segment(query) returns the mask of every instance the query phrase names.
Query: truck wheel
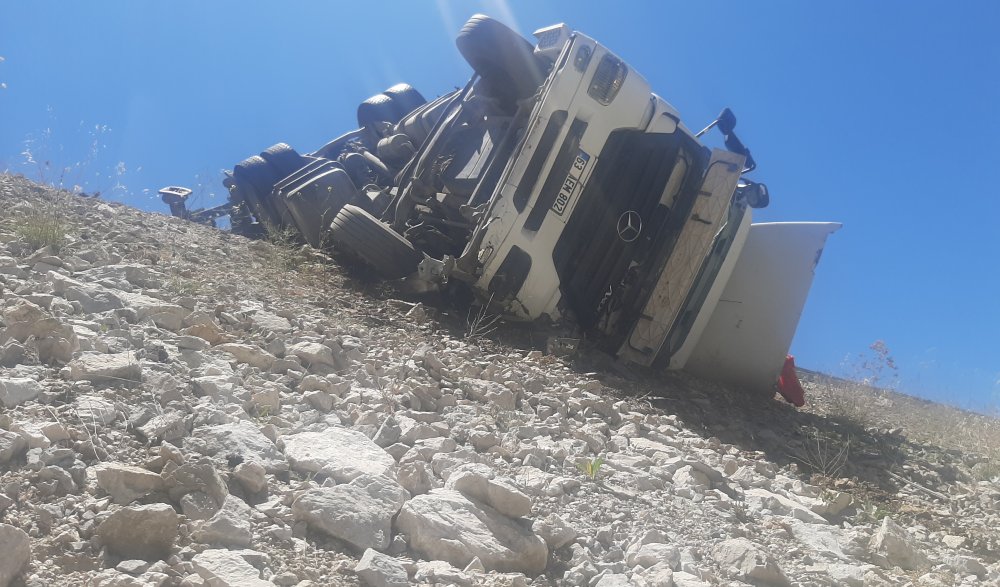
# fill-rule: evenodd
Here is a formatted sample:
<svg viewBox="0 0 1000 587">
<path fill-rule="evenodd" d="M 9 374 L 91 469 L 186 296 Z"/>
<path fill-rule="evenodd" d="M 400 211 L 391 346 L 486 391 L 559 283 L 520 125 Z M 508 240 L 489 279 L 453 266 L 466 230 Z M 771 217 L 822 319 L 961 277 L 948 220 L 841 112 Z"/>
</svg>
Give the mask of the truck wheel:
<svg viewBox="0 0 1000 587">
<path fill-rule="evenodd" d="M 404 83 L 399 83 L 384 91 L 383 94 L 390 96 L 398 107 L 403 113 L 401 118 L 405 116 L 426 103 L 424 97 L 414 88 L 408 84 Z"/>
<path fill-rule="evenodd" d="M 267 225 L 280 226 L 280 217 L 269 198 L 274 185 L 279 180 L 278 173 L 262 156 L 251 156 L 235 166 L 233 175 L 234 181 L 238 183 L 241 192 L 249 205 L 250 210 L 260 223 Z"/>
<path fill-rule="evenodd" d="M 349 204 L 343 207 L 334 219 L 330 227 L 330 237 L 335 247 L 359 257 L 369 264 L 385 279 L 399 279 L 415 273 L 418 265 L 423 259 L 423 254 L 417 250 L 406 240 L 388 226 L 360 208 Z"/>
<path fill-rule="evenodd" d="M 269 148 L 260 154 L 262 158 L 270 164 L 280 175 L 279 180 L 284 178 L 290 175 L 302 167 L 306 162 L 302 156 L 286 143 L 279 143 Z"/>
<path fill-rule="evenodd" d="M 544 79 L 541 66 L 534 58 L 532 45 L 517 33 L 502 23 L 484 15 L 478 14 L 471 17 L 458 34 L 456 42 L 459 51 L 470 65 L 486 82 L 492 92 L 503 98 L 522 99 L 533 95 Z"/>
<path fill-rule="evenodd" d="M 396 102 L 393 97 L 382 92 L 367 99 L 359 105 L 357 112 L 358 125 L 363 128 L 373 128 L 374 122 L 387 122 L 393 124 L 397 123 L 405 114 Z"/>
</svg>

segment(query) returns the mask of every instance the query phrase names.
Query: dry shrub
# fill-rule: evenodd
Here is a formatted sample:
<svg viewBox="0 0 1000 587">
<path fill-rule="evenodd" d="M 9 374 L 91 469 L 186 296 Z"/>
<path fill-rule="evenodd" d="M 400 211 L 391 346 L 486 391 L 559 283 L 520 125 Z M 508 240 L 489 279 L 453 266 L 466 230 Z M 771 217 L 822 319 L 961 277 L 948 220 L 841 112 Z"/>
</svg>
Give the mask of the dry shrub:
<svg viewBox="0 0 1000 587">
<path fill-rule="evenodd" d="M 813 474 L 828 479 L 839 478 L 850 457 L 851 451 L 851 438 L 813 428 L 806 431 L 806 439 L 803 444 L 803 451 L 799 456 L 793 455 L 791 456 L 808 467 Z"/>
<path fill-rule="evenodd" d="M 884 343 L 878 341 L 871 346 L 871 356 L 859 358 L 857 376 L 847 379 L 821 376 L 807 379 L 811 409 L 817 413 L 868 429 L 896 429 L 910 441 L 959 451 L 981 461 L 976 469 L 984 479 L 991 475 L 1000 476 L 1000 411 L 990 415 L 977 413 L 899 393 L 893 389 L 898 383 L 896 366 Z"/>
<path fill-rule="evenodd" d="M 29 214 L 17 219 L 15 227 L 15 234 L 33 250 L 40 249 L 44 247 L 51 247 L 57 251 L 66 243 L 67 226 L 63 219 L 53 211 L 41 211 Z"/>
</svg>

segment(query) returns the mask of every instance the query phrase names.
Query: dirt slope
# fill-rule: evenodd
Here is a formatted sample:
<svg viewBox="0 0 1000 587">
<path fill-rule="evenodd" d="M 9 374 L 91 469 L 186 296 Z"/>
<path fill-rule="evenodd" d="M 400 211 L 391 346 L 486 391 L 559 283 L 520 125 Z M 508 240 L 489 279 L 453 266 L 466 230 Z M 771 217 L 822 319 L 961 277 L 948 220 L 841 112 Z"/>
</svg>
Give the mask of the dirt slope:
<svg viewBox="0 0 1000 587">
<path fill-rule="evenodd" d="M 0 310 L 0 549 L 0 584 L 177 585 L 745 585 L 974 585 L 1000 582 L 1000 481 L 997 421 L 816 375 L 806 378 L 808 407 L 799 411 L 779 401 L 752 403 L 737 391 L 676 375 L 629 370 L 589 356 L 567 361 L 544 355 L 539 334 L 508 325 L 493 333 L 469 332 L 466 312 L 433 300 L 409 300 L 316 252 L 248 240 L 201 226 L 35 185 L 20 177 L 0 176 Z"/>
</svg>

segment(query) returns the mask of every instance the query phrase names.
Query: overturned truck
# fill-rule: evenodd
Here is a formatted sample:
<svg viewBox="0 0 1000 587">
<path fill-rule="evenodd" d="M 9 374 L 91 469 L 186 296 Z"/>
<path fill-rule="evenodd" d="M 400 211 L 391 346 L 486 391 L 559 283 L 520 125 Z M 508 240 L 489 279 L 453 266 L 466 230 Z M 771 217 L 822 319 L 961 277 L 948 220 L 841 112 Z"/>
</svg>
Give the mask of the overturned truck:
<svg viewBox="0 0 1000 587">
<path fill-rule="evenodd" d="M 756 164 L 734 131 L 736 119 L 728 109 L 699 133 L 687 129 L 675 108 L 652 92 L 646 80 L 600 43 L 561 24 L 536 31 L 534 45 L 496 20 L 477 14 L 459 32 L 456 46 L 475 72 L 464 87 L 428 101 L 413 87 L 401 83 L 359 104 L 358 128 L 305 155 L 281 143 L 239 163 L 225 181 L 231 197 L 224 207 L 188 212 L 183 189 L 169 188 L 161 193 L 174 214 L 206 222 L 228 213 L 233 232 L 256 238 L 274 230 L 291 230 L 312 247 L 330 247 L 361 259 L 386 279 L 403 279 L 422 287 L 465 287 L 506 318 L 571 324 L 598 346 L 629 363 L 686 370 L 771 394 L 785 360 L 825 239 L 839 223 L 751 223 L 751 209 L 768 205 L 767 187 L 746 177 Z M 708 149 L 699 139 L 713 129 L 721 132 L 725 149 Z"/>
</svg>

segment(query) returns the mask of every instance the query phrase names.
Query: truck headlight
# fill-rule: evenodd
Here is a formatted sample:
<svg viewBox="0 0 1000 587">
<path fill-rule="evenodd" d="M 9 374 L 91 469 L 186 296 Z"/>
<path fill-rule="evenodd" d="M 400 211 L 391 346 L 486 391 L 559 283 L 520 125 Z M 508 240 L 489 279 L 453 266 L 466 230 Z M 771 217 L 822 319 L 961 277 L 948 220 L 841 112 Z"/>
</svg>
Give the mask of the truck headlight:
<svg viewBox="0 0 1000 587">
<path fill-rule="evenodd" d="M 599 64 L 588 88 L 588 94 L 594 99 L 604 105 L 610 104 L 614 99 L 624 83 L 628 72 L 628 67 L 623 61 L 609 53 L 604 56 Z"/>
</svg>

